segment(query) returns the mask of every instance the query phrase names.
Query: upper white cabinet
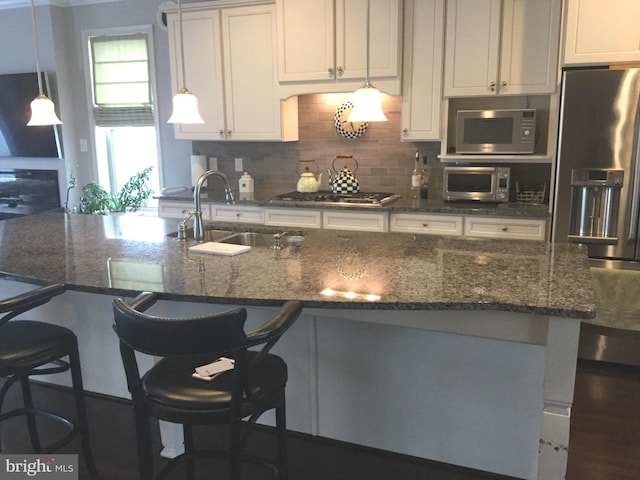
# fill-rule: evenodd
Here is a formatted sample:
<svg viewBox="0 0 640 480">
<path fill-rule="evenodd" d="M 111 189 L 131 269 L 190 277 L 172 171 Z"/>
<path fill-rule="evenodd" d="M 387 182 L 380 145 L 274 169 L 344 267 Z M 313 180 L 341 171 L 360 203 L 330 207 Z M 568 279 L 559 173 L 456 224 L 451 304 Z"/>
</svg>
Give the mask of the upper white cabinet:
<svg viewBox="0 0 640 480">
<path fill-rule="evenodd" d="M 528 95 L 554 93 L 556 89 L 561 10 L 561 0 L 448 0 L 447 6 L 444 89 L 445 96 Z"/>
<path fill-rule="evenodd" d="M 299 93 L 325 93 L 350 91 L 360 87 L 364 80 L 366 73 L 367 0 L 277 0 L 278 24 L 278 54 L 279 76 L 282 97 Z M 402 0 L 371 0 L 370 21 L 370 79 L 377 88 L 390 94 L 400 94 Z"/>
<path fill-rule="evenodd" d="M 423 141 L 438 140 L 440 136 L 442 82 L 442 58 L 444 30 L 444 0 L 405 0 L 404 47 L 404 59 L 402 105 L 402 131 L 401 136 L 402 140 Z"/>
<path fill-rule="evenodd" d="M 197 140 L 298 140 L 297 114 L 297 97 L 282 103 L 278 93 L 276 18 L 275 6 L 271 4 L 211 9 L 211 3 L 205 4 L 193 3 L 183 9 L 183 25 L 186 86 L 199 99 L 199 110 L 206 123 L 198 125 L 177 124 L 175 128 L 175 138 Z M 178 26 L 178 14 L 168 15 L 172 88 L 176 93 L 181 86 L 180 40 Z"/>
<path fill-rule="evenodd" d="M 566 0 L 566 15 L 564 64 L 608 64 L 640 61 L 640 0 Z"/>
</svg>

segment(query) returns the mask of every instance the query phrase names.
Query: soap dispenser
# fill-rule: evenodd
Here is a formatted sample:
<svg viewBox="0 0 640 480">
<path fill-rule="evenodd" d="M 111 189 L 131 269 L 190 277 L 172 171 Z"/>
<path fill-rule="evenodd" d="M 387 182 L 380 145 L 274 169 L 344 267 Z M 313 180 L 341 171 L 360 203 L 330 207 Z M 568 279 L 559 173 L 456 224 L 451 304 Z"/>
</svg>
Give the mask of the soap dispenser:
<svg viewBox="0 0 640 480">
<path fill-rule="evenodd" d="M 240 177 L 239 182 L 239 193 L 254 193 L 254 180 L 248 172 L 244 172 L 242 176 Z"/>
</svg>

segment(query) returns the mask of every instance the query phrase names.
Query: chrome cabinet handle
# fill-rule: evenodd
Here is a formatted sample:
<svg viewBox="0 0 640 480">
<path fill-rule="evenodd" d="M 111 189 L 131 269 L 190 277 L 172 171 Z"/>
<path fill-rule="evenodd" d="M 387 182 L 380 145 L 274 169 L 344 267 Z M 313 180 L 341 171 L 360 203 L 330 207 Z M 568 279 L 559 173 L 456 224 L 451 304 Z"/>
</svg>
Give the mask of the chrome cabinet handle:
<svg viewBox="0 0 640 480">
<path fill-rule="evenodd" d="M 337 68 L 337 75 L 338 77 L 342 77 L 344 72 L 342 67 L 340 66 L 338 67 Z"/>
<path fill-rule="evenodd" d="M 335 73 L 333 68 L 331 67 L 328 68 L 328 73 L 330 78 L 335 78 Z"/>
<path fill-rule="evenodd" d="M 501 83 L 501 91 L 507 91 L 507 87 L 508 85 L 507 81 L 503 80 Z"/>
<path fill-rule="evenodd" d="M 227 138 L 232 138 L 232 132 L 233 131 L 229 130 L 227 132 Z"/>
<path fill-rule="evenodd" d="M 504 225 L 501 229 L 502 232 L 506 232 L 508 231 L 508 227 L 505 226 Z"/>
<path fill-rule="evenodd" d="M 221 130 L 219 130 L 219 136 L 220 138 L 224 138 L 224 132 L 221 128 Z"/>
<path fill-rule="evenodd" d="M 493 92 L 495 91 L 496 83 L 493 81 L 489 83 L 488 87 L 491 92 Z"/>
<path fill-rule="evenodd" d="M 426 228 L 430 225 L 428 223 L 424 223 L 421 225 L 425 228 Z"/>
</svg>

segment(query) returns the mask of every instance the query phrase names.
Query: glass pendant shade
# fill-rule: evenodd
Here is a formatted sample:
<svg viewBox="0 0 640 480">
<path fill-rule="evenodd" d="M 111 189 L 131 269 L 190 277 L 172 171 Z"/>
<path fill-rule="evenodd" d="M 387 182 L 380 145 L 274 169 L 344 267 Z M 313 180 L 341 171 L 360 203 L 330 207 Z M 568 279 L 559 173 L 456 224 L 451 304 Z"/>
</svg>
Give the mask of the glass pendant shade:
<svg viewBox="0 0 640 480">
<path fill-rule="evenodd" d="M 379 122 L 388 120 L 382 109 L 382 93 L 377 89 L 367 82 L 364 86 L 354 92 L 351 99 L 354 106 L 347 120 L 350 122 Z"/>
<path fill-rule="evenodd" d="M 54 104 L 48 97 L 43 94 L 39 94 L 31 103 L 31 110 L 32 114 L 27 126 L 37 126 L 54 125 L 63 124 L 57 116 L 55 112 Z"/>
<path fill-rule="evenodd" d="M 205 122 L 200 115 L 198 109 L 198 102 L 197 97 L 190 93 L 186 88 L 182 88 L 180 92 L 173 97 L 173 112 L 171 116 L 168 120 L 168 123 L 195 124 L 201 124 Z"/>
</svg>

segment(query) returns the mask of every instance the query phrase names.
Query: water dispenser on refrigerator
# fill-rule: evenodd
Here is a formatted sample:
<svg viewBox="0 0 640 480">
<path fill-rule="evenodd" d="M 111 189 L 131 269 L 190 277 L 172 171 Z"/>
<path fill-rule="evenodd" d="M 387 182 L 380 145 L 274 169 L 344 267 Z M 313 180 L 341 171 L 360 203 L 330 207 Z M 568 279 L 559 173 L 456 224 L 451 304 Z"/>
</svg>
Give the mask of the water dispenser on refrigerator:
<svg viewBox="0 0 640 480">
<path fill-rule="evenodd" d="M 617 227 L 620 205 L 620 196 L 624 181 L 624 171 L 612 169 L 578 168 L 572 170 L 571 181 L 571 218 L 569 239 L 574 241 L 609 244 L 615 244 L 617 240 Z"/>
</svg>

